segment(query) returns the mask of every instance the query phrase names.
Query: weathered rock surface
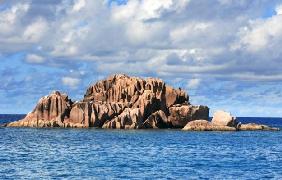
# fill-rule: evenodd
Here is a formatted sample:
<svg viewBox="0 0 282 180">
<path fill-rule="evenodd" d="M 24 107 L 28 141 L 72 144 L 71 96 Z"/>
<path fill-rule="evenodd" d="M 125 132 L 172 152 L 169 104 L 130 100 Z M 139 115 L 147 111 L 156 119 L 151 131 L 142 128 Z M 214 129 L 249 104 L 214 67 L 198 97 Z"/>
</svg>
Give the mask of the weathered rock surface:
<svg viewBox="0 0 282 180">
<path fill-rule="evenodd" d="M 103 126 L 103 128 L 122 129 L 138 129 L 142 128 L 143 121 L 140 109 L 139 108 L 129 109 L 131 108 L 126 108 L 120 115 L 111 120 L 105 122 Z"/>
<path fill-rule="evenodd" d="M 187 123 L 187 125 L 181 130 L 192 131 L 235 131 L 238 130 L 234 127 L 227 126 L 221 125 L 217 125 L 210 122 L 206 120 L 197 120 Z"/>
<path fill-rule="evenodd" d="M 41 97 L 33 111 L 27 115 L 24 119 L 6 124 L 6 126 L 15 127 L 68 127 L 85 128 L 89 127 L 127 129 L 167 128 L 183 128 L 183 130 L 204 131 L 224 131 L 247 130 L 278 130 L 264 125 L 252 124 L 239 124 L 231 114 L 223 111 L 216 112 L 211 122 L 207 121 L 209 118 L 209 108 L 206 106 L 197 106 L 189 104 L 189 96 L 181 89 L 175 89 L 165 84 L 162 80 L 154 78 L 143 79 L 136 77 L 132 77 L 122 74 L 118 74 L 97 82 L 89 87 L 86 91 L 83 100 L 73 103 L 68 96 L 57 91 L 52 92 L 49 96 Z"/>
<path fill-rule="evenodd" d="M 233 117 L 231 114 L 231 113 L 220 110 L 215 112 L 211 122 L 215 125 L 225 126 L 236 127 L 237 127 L 238 122 L 236 121 L 236 117 Z"/>
<path fill-rule="evenodd" d="M 244 131 L 252 131 L 259 130 L 274 131 L 279 131 L 279 128 L 270 127 L 266 125 L 251 123 L 247 123 L 249 124 L 241 124 L 239 128 L 239 130 Z"/>
<path fill-rule="evenodd" d="M 162 80 L 154 78 L 143 79 L 136 77 L 130 77 L 126 75 L 121 74 L 111 76 L 105 80 L 100 81 L 93 85 L 88 88 L 84 97 L 83 101 L 106 102 L 110 103 L 113 102 L 127 102 L 138 105 L 137 101 L 140 100 L 140 96 L 147 90 L 146 97 L 151 93 L 155 96 L 154 98 L 165 103 L 168 107 L 174 104 L 181 104 L 189 101 L 188 95 L 183 91 L 179 89 L 174 89 L 171 87 L 166 85 Z"/>
<path fill-rule="evenodd" d="M 166 128 L 170 127 L 170 124 L 168 123 L 168 119 L 165 113 L 161 110 L 158 111 L 150 115 L 146 121 L 142 124 L 142 128 Z"/>
<path fill-rule="evenodd" d="M 209 116 L 209 108 L 206 106 L 200 106 L 186 105 L 182 105 L 178 104 L 170 107 L 169 110 L 170 115 L 168 118 L 168 122 L 174 127 L 179 127 L 179 128 L 183 127 L 189 122 L 195 120 L 203 119 L 208 120 Z"/>
<path fill-rule="evenodd" d="M 40 99 L 34 111 L 30 113 L 22 120 L 8 124 L 8 126 L 50 127 L 89 127 L 112 128 L 128 129 L 153 128 L 182 128 L 190 121 L 198 119 L 208 119 L 209 111 L 208 107 L 204 106 L 194 106 L 190 105 L 188 96 L 182 89 L 175 89 L 165 84 L 162 80 L 154 78 L 143 79 L 136 77 L 130 77 L 121 73 L 100 81 L 95 84 L 90 86 L 87 90 L 82 101 L 74 103 L 66 95 L 59 92 L 55 92 L 46 97 Z"/>
<path fill-rule="evenodd" d="M 8 124 L 8 126 L 14 126 L 33 127 L 55 127 L 64 126 L 64 121 L 68 119 L 70 110 L 71 110 L 72 102 L 68 97 L 66 94 L 62 94 L 58 91 L 54 91 L 48 96 L 42 97 L 38 102 L 36 106 L 32 112 L 28 113 L 26 117 L 23 119 L 19 121 L 13 122 Z M 74 126 L 73 124 L 70 126 Z"/>
<path fill-rule="evenodd" d="M 256 123 L 243 124 L 239 122 L 236 121 L 236 117 L 233 117 L 230 113 L 223 111 L 218 111 L 214 113 L 214 116 L 211 122 L 210 122 L 206 120 L 196 120 L 188 122 L 182 130 L 191 131 L 238 131 L 257 130 L 279 130 L 279 128 L 274 128 L 264 125 L 254 124 Z"/>
</svg>

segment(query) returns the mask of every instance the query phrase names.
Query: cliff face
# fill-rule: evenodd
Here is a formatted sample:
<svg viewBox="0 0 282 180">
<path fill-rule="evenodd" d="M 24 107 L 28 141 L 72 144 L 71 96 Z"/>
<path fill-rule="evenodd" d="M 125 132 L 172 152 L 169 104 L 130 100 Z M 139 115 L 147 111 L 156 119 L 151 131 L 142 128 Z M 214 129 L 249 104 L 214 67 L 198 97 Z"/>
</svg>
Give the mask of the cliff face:
<svg viewBox="0 0 282 180">
<path fill-rule="evenodd" d="M 87 89 L 82 101 L 74 103 L 66 95 L 59 92 L 54 92 L 47 96 L 40 99 L 34 110 L 30 113 L 22 120 L 8 124 L 8 126 L 50 127 L 90 127 L 131 129 L 154 128 L 183 128 L 189 122 L 198 119 L 203 119 L 208 120 L 209 114 L 209 108 L 206 106 L 194 106 L 190 104 L 188 95 L 182 89 L 175 89 L 165 84 L 162 80 L 151 78 L 145 79 L 134 77 L 130 77 L 126 75 L 113 75 L 106 79 L 98 82 Z"/>
</svg>

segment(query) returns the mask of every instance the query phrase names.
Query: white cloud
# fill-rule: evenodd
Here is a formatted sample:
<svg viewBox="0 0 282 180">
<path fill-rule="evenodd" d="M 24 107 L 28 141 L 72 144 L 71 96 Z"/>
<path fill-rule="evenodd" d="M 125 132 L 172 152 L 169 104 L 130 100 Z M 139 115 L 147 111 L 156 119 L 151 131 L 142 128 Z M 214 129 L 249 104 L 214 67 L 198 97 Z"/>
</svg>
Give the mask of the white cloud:
<svg viewBox="0 0 282 180">
<path fill-rule="evenodd" d="M 234 88 L 223 92 L 218 86 L 227 81 L 231 82 L 227 87 L 237 84 L 241 87 L 241 83 L 256 82 L 255 87 L 259 82 L 268 83 L 280 83 L 282 79 L 282 52 L 281 48 L 282 40 L 281 6 L 269 7 L 273 4 L 282 4 L 277 0 L 269 1 L 223 0 L 131 0 L 124 4 L 113 3 L 109 4 L 107 0 L 78 0 L 46 1 L 28 0 L 28 3 L 15 3 L 15 0 L 3 1 L 5 9 L 0 9 L 0 51 L 4 58 L 7 56 L 22 52 L 27 54 L 25 61 L 29 63 L 39 63 L 61 78 L 54 84 L 46 87 L 51 88 L 61 84 L 74 90 L 87 84 L 96 77 L 105 77 L 109 74 L 118 73 L 126 73 L 139 76 L 156 76 L 171 81 L 177 79 L 182 86 L 192 88 L 193 98 L 204 104 L 210 104 L 214 107 L 228 107 L 227 94 L 233 95 L 238 89 Z M 277 11 L 271 17 L 263 18 L 264 12 Z M 205 83 L 205 88 L 196 88 Z M 236 99 L 244 99 L 242 94 L 236 94 L 241 97 Z M 257 91 L 252 88 L 251 93 Z M 231 109 L 238 106 L 232 105 Z M 68 71 L 73 68 L 73 72 Z M 263 106 L 263 101 L 259 104 Z"/>
<path fill-rule="evenodd" d="M 264 10 L 264 3 L 253 3 L 251 7 L 249 2 L 244 0 L 240 1 L 218 0 L 205 1 L 187 0 L 166 0 L 162 1 L 142 0 L 132 0 L 120 6 L 113 2 L 110 6 L 103 0 L 92 1 L 88 0 L 74 0 L 51 4 L 44 13 L 39 12 L 34 10 L 38 4 L 32 1 L 28 4 L 14 4 L 9 8 L 0 13 L 1 19 L 1 26 L 14 31 L 5 30 L 10 36 L 4 36 L 4 29 L 0 28 L 0 52 L 16 52 L 23 51 L 30 55 L 26 62 L 41 62 L 40 58 L 31 55 L 44 55 L 43 59 L 55 59 L 46 63 L 46 65 L 54 65 L 58 59 L 70 62 L 77 60 L 84 61 L 94 61 L 99 73 L 105 73 L 104 68 L 108 69 L 110 73 L 122 72 L 144 74 L 154 74 L 169 77 L 192 77 L 196 74 L 198 78 L 209 77 L 237 79 L 242 80 L 244 76 L 235 76 L 235 74 L 242 74 L 249 80 L 248 74 L 260 74 L 266 77 L 272 76 L 268 72 L 273 72 L 273 76 L 279 74 L 279 64 L 278 59 L 282 53 L 280 46 L 282 39 L 281 15 L 279 15 L 279 5 L 276 9 L 277 14 L 272 17 L 264 19 L 259 16 Z M 275 67 L 275 74 L 271 69 Z M 134 67 L 139 67 L 137 72 Z M 254 63 L 246 63 L 250 61 Z"/>
<path fill-rule="evenodd" d="M 48 26 L 47 21 L 42 18 L 40 18 L 28 26 L 27 27 L 23 34 L 23 36 L 27 43 L 28 42 L 37 42 L 43 37 L 44 33 L 48 31 Z"/>
<path fill-rule="evenodd" d="M 282 15 L 282 3 L 280 6 L 279 4 L 276 8 L 276 14 L 278 15 Z"/>
<path fill-rule="evenodd" d="M 250 21 L 250 23 L 246 26 L 242 27 L 239 34 L 240 38 L 239 44 L 235 45 L 238 48 L 244 48 L 246 47 L 248 51 L 253 52 L 264 50 L 271 48 L 271 49 L 276 48 L 278 51 L 280 48 L 282 36 L 282 17 L 280 13 L 281 8 L 279 5 L 276 10 L 277 13 L 278 14 L 266 19 L 259 19 Z"/>
<path fill-rule="evenodd" d="M 194 79 L 192 79 L 188 81 L 187 87 L 188 91 L 190 89 L 194 89 L 198 88 L 199 84 L 200 86 L 201 80 L 196 78 Z"/>
<path fill-rule="evenodd" d="M 121 26 L 125 29 L 125 37 L 132 45 L 157 44 L 163 43 L 162 40 L 164 40 L 163 36 L 165 32 L 163 31 L 168 27 L 161 21 L 157 21 L 157 19 L 161 19 L 164 14 L 169 13 L 173 13 L 173 14 L 177 13 L 185 8 L 189 2 L 189 0 L 164 0 L 160 1 L 142 0 L 143 1 L 135 0 L 131 0 L 133 1 L 128 1 L 126 5 L 119 6 L 117 5 L 112 7 L 111 14 L 111 18 L 114 23 Z M 156 41 L 151 41 L 154 39 Z"/>
<path fill-rule="evenodd" d="M 164 0 L 160 1 L 144 0 L 141 1 L 137 0 L 130 0 L 132 1 L 128 1 L 126 5 L 120 6 L 115 6 L 113 9 L 113 13 L 112 15 L 115 20 L 121 21 L 125 21 L 129 19 L 134 19 L 138 21 L 147 20 L 156 18 L 160 18 L 162 14 L 166 11 L 178 11 L 184 8 L 188 4 L 189 0 Z"/>
<path fill-rule="evenodd" d="M 84 6 L 85 8 L 86 3 L 85 0 L 76 0 L 76 1 L 73 7 L 73 11 L 80 11 Z"/>
<path fill-rule="evenodd" d="M 81 80 L 82 79 L 70 77 L 64 77 L 63 76 L 62 81 L 63 84 L 72 88 L 77 88 L 77 87 L 79 84 Z"/>
<path fill-rule="evenodd" d="M 126 34 L 128 38 L 129 42 L 130 42 L 133 44 L 139 44 L 139 43 L 151 41 L 154 37 L 155 36 L 157 36 L 157 33 L 161 31 L 162 27 L 161 24 L 145 24 L 141 22 L 138 22 L 134 21 L 130 23 L 128 23 L 126 31 Z"/>
<path fill-rule="evenodd" d="M 178 27 L 174 29 L 170 32 L 170 37 L 172 41 L 177 43 L 182 41 L 187 42 L 187 40 L 203 36 L 207 35 L 209 31 L 212 26 L 212 23 L 208 22 L 192 22 L 188 24 L 187 24 L 184 26 Z"/>
<path fill-rule="evenodd" d="M 35 54 L 28 54 L 26 57 L 26 61 L 30 63 L 34 63 L 39 64 L 44 62 L 45 60 L 43 57 Z"/>
<path fill-rule="evenodd" d="M 5 10 L 0 11 L 0 34 L 9 34 L 12 30 L 12 32 L 14 31 L 13 27 L 17 25 L 16 24 L 19 20 L 29 9 L 29 4 L 25 3 L 19 3 L 17 4 L 16 4 L 10 8 Z"/>
</svg>

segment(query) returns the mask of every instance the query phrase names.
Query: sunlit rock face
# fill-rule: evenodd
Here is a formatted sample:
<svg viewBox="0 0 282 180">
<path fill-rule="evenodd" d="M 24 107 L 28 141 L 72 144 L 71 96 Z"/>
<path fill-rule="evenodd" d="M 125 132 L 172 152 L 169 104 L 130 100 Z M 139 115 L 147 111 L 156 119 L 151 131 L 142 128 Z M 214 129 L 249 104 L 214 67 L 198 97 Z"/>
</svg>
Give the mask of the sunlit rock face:
<svg viewBox="0 0 282 180">
<path fill-rule="evenodd" d="M 157 128 L 183 128 L 189 122 L 198 119 L 204 119 L 208 120 L 209 114 L 209 108 L 206 106 L 194 106 L 189 103 L 189 96 L 183 90 L 174 88 L 165 84 L 162 80 L 155 78 L 150 78 L 144 79 L 136 77 L 132 77 L 122 74 L 117 74 L 100 81 L 90 86 L 86 91 L 83 100 L 74 103 L 69 99 L 67 95 L 56 92 L 52 93 L 48 96 L 40 99 L 33 112 L 30 113 L 22 120 L 8 124 L 8 126 L 52 127 L 92 127 L 109 128 L 132 129 Z"/>
<path fill-rule="evenodd" d="M 186 104 L 177 104 L 170 107 L 169 106 L 169 111 L 168 122 L 172 124 L 173 127 L 177 127 L 181 128 L 185 126 L 190 121 L 203 119 L 208 120 L 209 116 L 209 108 L 206 106 L 197 106 Z"/>
<path fill-rule="evenodd" d="M 189 97 L 183 90 L 174 88 L 165 84 L 162 80 L 155 78 L 144 79 L 136 77 L 132 77 L 122 74 L 117 74 L 100 81 L 92 85 L 87 89 L 83 99 L 74 103 L 69 99 L 67 95 L 56 91 L 52 92 L 51 94 L 40 99 L 32 112 L 27 114 L 25 118 L 21 120 L 7 124 L 6 126 L 15 127 L 65 127 L 86 128 L 91 127 L 117 129 L 143 129 L 178 128 L 189 131 L 228 131 L 251 130 L 279 130 L 279 129 L 253 123 L 247 124 L 242 124 L 235 119 L 229 112 L 221 111 L 216 111 L 211 121 L 208 121 L 209 117 L 209 107 L 201 105 L 191 105 L 189 102 Z"/>
<path fill-rule="evenodd" d="M 259 124 L 253 123 L 249 123 L 247 124 L 241 124 L 239 128 L 239 130 L 244 131 L 255 131 L 259 130 L 266 131 L 278 131 L 281 129 L 273 127 L 268 127 L 270 126 Z"/>
<path fill-rule="evenodd" d="M 252 123 L 244 124 L 241 123 L 236 120 L 236 117 L 232 116 L 231 113 L 224 111 L 220 110 L 215 112 L 211 122 L 206 120 L 193 120 L 188 122 L 182 130 L 189 131 L 246 131 L 261 130 L 274 131 L 278 131 L 279 129 L 280 128 L 275 128 L 264 125 Z"/>
<path fill-rule="evenodd" d="M 27 116 L 23 119 L 19 121 L 13 122 L 8 124 L 8 126 L 15 126 L 34 127 L 58 127 L 63 126 L 63 122 L 69 119 L 69 114 L 71 110 L 72 105 L 72 101 L 70 100 L 66 94 L 63 94 L 57 91 L 53 91 L 50 95 L 42 97 L 38 102 L 33 111 L 27 114 Z"/>
<path fill-rule="evenodd" d="M 206 120 L 196 120 L 188 123 L 187 124 L 182 130 L 191 131 L 234 131 L 238 130 L 234 127 L 227 126 L 223 125 L 219 125 L 213 124 L 213 123 Z"/>
<path fill-rule="evenodd" d="M 216 125 L 223 126 L 225 126 L 236 127 L 238 123 L 235 116 L 234 118 L 231 114 L 231 113 L 223 111 L 224 110 L 218 110 L 220 111 L 216 111 L 214 114 L 211 122 Z"/>
</svg>

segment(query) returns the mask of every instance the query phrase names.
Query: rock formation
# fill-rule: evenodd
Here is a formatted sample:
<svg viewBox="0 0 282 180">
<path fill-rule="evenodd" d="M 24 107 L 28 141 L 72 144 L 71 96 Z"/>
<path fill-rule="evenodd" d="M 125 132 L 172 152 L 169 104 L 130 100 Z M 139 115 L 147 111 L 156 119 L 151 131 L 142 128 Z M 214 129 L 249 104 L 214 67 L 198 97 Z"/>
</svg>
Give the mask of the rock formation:
<svg viewBox="0 0 282 180">
<path fill-rule="evenodd" d="M 175 89 L 169 86 L 159 79 L 152 78 L 144 79 L 136 77 L 131 77 L 121 74 L 111 76 L 92 85 L 86 91 L 83 100 L 73 103 L 68 96 L 57 91 L 52 93 L 48 96 L 41 98 L 34 110 L 30 113 L 22 120 L 7 124 L 7 126 L 49 127 L 90 127 L 109 128 L 132 129 L 155 128 L 183 128 L 189 122 L 198 119 L 204 119 L 208 120 L 209 114 L 209 108 L 206 106 L 194 106 L 189 103 L 189 97 L 182 89 Z"/>
<path fill-rule="evenodd" d="M 186 125 L 182 130 L 191 131 L 238 131 L 257 130 L 279 130 L 278 128 L 274 128 L 264 125 L 254 124 L 256 123 L 242 124 L 243 123 L 237 121 L 235 116 L 234 118 L 230 113 L 220 110 L 222 111 L 216 111 L 211 121 L 212 122 L 210 122 L 206 120 L 197 120 L 189 122 Z"/>
<path fill-rule="evenodd" d="M 38 102 L 36 106 L 32 112 L 28 113 L 26 117 L 23 119 L 19 121 L 13 122 L 8 124 L 8 126 L 14 126 L 33 127 L 59 127 L 63 125 L 63 122 L 69 118 L 69 113 L 71 109 L 72 105 L 72 101 L 70 100 L 66 94 L 62 94 L 57 91 L 53 91 L 50 95 L 42 97 Z"/>
<path fill-rule="evenodd" d="M 271 130 L 272 131 L 278 131 L 279 129 L 280 128 L 270 127 L 266 125 L 259 124 L 253 123 L 249 123 L 247 124 L 241 124 L 239 128 L 239 130 L 245 131 L 249 131 L 262 130 L 267 131 Z"/>
<path fill-rule="evenodd" d="M 187 124 L 183 129 L 183 130 L 190 131 L 235 131 L 238 130 L 234 127 L 213 124 L 213 123 L 206 120 L 196 120 L 188 123 Z"/>
<path fill-rule="evenodd" d="M 170 116 L 168 118 L 168 122 L 169 122 L 175 127 L 179 127 L 179 128 L 183 127 L 189 122 L 195 120 L 203 119 L 208 120 L 209 116 L 209 108 L 206 106 L 200 106 L 184 105 L 176 104 L 178 105 L 174 105 L 169 108 L 169 112 Z"/>
<path fill-rule="evenodd" d="M 175 89 L 169 86 L 159 79 L 152 78 L 144 79 L 136 77 L 131 77 L 121 74 L 111 76 L 92 85 L 86 91 L 83 100 L 73 103 L 68 96 L 57 91 L 52 92 L 49 96 L 42 97 L 37 104 L 33 111 L 27 115 L 24 119 L 14 122 L 9 123 L 5 126 L 16 127 L 77 127 L 84 128 L 91 127 L 121 129 L 137 129 L 160 128 L 183 128 L 183 130 L 202 131 L 225 131 L 248 130 L 278 130 L 264 125 L 252 124 L 242 124 L 236 121 L 236 118 L 229 113 L 222 111 L 216 112 L 211 122 L 208 121 L 209 117 L 209 107 L 201 105 L 197 106 L 189 104 L 189 96 L 181 89 Z"/>
<path fill-rule="evenodd" d="M 236 120 L 236 117 L 233 117 L 230 113 L 220 110 L 215 112 L 211 122 L 212 124 L 220 126 L 224 126 L 237 127 L 238 123 Z"/>
</svg>

